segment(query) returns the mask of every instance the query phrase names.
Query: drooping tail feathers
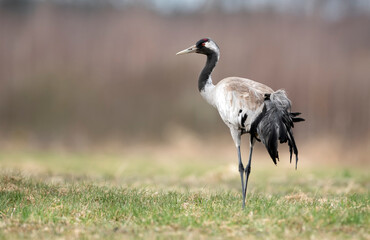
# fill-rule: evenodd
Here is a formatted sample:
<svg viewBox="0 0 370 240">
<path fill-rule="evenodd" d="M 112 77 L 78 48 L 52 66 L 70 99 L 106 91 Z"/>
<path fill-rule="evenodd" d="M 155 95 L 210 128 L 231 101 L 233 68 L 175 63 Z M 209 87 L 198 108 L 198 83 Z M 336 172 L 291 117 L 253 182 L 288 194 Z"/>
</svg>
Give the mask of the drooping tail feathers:
<svg viewBox="0 0 370 240">
<path fill-rule="evenodd" d="M 290 154 L 290 163 L 292 159 L 292 153 L 294 153 L 296 157 L 296 164 L 295 168 L 297 168 L 298 156 L 298 151 L 293 134 L 292 129 L 294 126 L 294 122 L 304 121 L 304 118 L 296 117 L 301 113 L 291 113 L 291 101 L 288 99 L 284 90 L 279 90 L 271 94 L 266 94 L 265 97 L 263 110 L 253 123 L 251 129 L 254 130 L 254 137 L 262 141 L 274 163 L 276 164 L 276 157 L 279 161 L 278 150 L 278 142 L 283 143 L 288 142 Z"/>
</svg>

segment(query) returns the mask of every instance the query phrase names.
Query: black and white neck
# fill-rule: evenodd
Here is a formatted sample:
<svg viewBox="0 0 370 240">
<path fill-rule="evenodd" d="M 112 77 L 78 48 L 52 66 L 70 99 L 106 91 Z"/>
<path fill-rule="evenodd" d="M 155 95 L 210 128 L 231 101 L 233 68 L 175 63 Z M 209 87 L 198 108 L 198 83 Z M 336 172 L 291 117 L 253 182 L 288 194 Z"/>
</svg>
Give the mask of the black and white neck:
<svg viewBox="0 0 370 240">
<path fill-rule="evenodd" d="M 203 54 L 207 56 L 207 60 L 206 64 L 201 73 L 199 77 L 198 84 L 198 88 L 200 93 L 205 100 L 212 105 L 214 105 L 214 101 L 213 90 L 215 87 L 212 82 L 211 74 L 219 59 L 220 53 L 219 49 L 216 43 L 211 40 L 212 39 L 206 38 L 201 39 L 194 45 L 175 54 L 180 55 L 184 54 L 193 53 Z"/>
<path fill-rule="evenodd" d="M 214 85 L 212 81 L 211 74 L 217 63 L 219 59 L 220 54 L 218 46 L 212 41 L 210 40 L 203 45 L 202 51 L 198 52 L 207 56 L 207 60 L 205 65 L 199 77 L 198 84 L 198 89 L 201 94 L 206 101 L 213 105 L 212 91 L 215 86 Z"/>
<path fill-rule="evenodd" d="M 207 60 L 206 64 L 200 74 L 198 82 L 198 90 L 201 91 L 199 92 L 204 91 L 205 86 L 208 84 L 212 84 L 211 74 L 218 61 L 219 56 L 218 54 L 214 52 L 207 55 Z"/>
</svg>

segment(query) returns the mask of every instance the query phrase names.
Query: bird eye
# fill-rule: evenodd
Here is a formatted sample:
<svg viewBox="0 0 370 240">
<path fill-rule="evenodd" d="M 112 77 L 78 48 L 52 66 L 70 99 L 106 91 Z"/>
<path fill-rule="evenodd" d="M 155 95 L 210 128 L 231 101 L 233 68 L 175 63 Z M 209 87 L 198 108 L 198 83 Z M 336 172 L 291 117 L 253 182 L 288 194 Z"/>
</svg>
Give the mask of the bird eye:
<svg viewBox="0 0 370 240">
<path fill-rule="evenodd" d="M 205 46 L 205 42 L 204 42 L 200 45 Z"/>
</svg>

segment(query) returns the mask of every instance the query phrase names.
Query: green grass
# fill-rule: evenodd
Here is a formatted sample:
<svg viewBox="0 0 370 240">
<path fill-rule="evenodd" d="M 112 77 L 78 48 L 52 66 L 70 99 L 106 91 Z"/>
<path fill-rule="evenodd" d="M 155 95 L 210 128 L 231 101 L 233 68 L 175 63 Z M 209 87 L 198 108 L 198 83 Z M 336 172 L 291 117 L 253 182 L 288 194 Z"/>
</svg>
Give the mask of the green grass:
<svg viewBox="0 0 370 240">
<path fill-rule="evenodd" d="M 202 161 L 195 157 L 184 156 L 175 158 L 170 154 L 81 154 L 46 152 L 1 152 L 0 160 L 0 239 L 34 238 L 43 239 L 57 238 L 70 239 L 124 239 L 128 238 L 141 239 L 241 239 L 369 239 L 370 233 L 369 198 L 370 178 L 367 169 L 326 166 L 304 166 L 296 172 L 291 165 L 282 163 L 277 168 L 269 162 L 254 164 L 248 192 L 246 209 L 241 211 L 241 195 L 239 191 L 240 186 L 236 164 L 231 164 L 221 156 Z"/>
</svg>

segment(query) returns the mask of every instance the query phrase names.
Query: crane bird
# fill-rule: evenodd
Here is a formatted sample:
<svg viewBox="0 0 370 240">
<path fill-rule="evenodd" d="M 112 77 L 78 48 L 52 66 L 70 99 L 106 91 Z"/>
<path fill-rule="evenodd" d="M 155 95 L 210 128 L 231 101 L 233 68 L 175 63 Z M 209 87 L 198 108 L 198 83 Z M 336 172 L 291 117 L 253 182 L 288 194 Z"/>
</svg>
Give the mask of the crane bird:
<svg viewBox="0 0 370 240">
<path fill-rule="evenodd" d="M 278 142 L 283 143 L 288 142 L 291 162 L 293 152 L 295 155 L 295 169 L 297 169 L 298 155 L 298 150 L 293 135 L 292 129 L 295 122 L 305 121 L 297 116 L 301 113 L 295 113 L 291 112 L 291 103 L 284 90 L 273 91 L 269 86 L 245 78 L 235 77 L 229 77 L 222 80 L 215 86 L 212 81 L 211 74 L 216 65 L 220 56 L 220 52 L 219 48 L 215 42 L 209 38 L 202 38 L 194 45 L 177 53 L 176 55 L 192 53 L 203 54 L 207 56 L 206 64 L 200 74 L 198 82 L 198 89 L 201 95 L 208 103 L 216 108 L 225 124 L 229 127 L 232 138 L 236 146 L 238 155 L 239 167 L 242 188 L 243 202 L 242 207 L 245 208 L 245 203 L 248 181 L 251 170 L 251 163 L 253 148 L 255 140 L 260 141 L 264 144 L 275 165 L 277 158 L 279 161 L 278 150 Z M 244 133 L 249 133 L 250 150 L 248 163 L 245 169 L 242 162 L 240 149 L 241 137 Z M 244 173 L 245 175 L 245 184 L 244 181 Z"/>
</svg>

